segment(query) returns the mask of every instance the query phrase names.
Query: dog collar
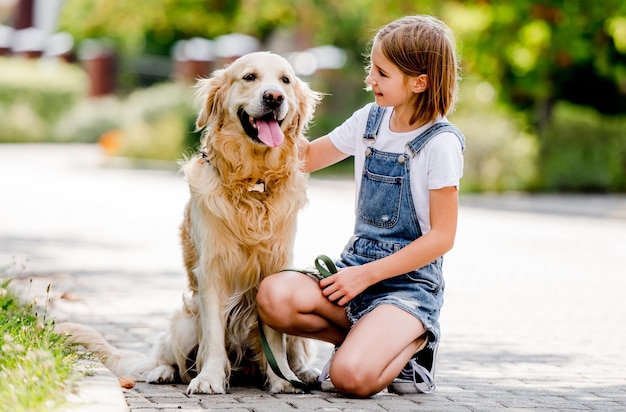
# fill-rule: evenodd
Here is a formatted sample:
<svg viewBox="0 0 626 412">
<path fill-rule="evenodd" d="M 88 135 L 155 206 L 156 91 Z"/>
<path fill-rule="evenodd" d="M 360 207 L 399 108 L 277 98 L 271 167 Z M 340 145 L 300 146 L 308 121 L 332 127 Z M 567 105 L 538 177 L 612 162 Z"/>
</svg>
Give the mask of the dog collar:
<svg viewBox="0 0 626 412">
<path fill-rule="evenodd" d="M 202 159 L 203 159 L 208 163 L 210 164 L 208 157 L 208 155 L 206 151 L 206 149 L 202 149 L 201 151 L 201 155 Z"/>
</svg>

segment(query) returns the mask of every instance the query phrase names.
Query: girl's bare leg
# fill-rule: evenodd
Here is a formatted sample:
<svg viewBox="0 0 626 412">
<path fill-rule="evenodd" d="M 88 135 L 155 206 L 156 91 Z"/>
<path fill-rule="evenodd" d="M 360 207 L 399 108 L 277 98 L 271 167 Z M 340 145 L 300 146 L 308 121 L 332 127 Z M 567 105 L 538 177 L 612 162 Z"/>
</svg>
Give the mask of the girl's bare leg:
<svg viewBox="0 0 626 412">
<path fill-rule="evenodd" d="M 329 373 L 334 386 L 343 394 L 359 397 L 371 396 L 386 388 L 397 376 L 425 339 L 425 330 L 421 322 L 412 315 L 399 308 L 389 305 L 380 305 L 363 317 L 351 328 L 344 308 L 336 305 L 323 296 L 316 280 L 297 272 L 282 272 L 263 279 L 257 297 L 257 304 L 261 320 L 271 327 L 284 333 L 326 341 L 340 347 L 336 352 L 330 367 Z"/>
<path fill-rule="evenodd" d="M 318 339 L 337 345 L 341 344 L 345 338 L 350 327 L 350 323 L 346 315 L 344 308 L 336 305 L 323 296 L 317 280 L 298 272 L 285 271 L 269 276 L 262 281 L 257 296 L 257 304 L 260 317 L 263 322 L 274 329 L 288 334 Z"/>
<path fill-rule="evenodd" d="M 380 305 L 364 316 L 354 325 L 337 351 L 330 366 L 329 374 L 332 382 L 339 392 L 349 395 L 360 397 L 366 397 L 371 396 L 386 388 L 397 376 L 425 339 L 425 331 L 421 322 L 412 315 L 399 308 L 389 305 Z"/>
</svg>

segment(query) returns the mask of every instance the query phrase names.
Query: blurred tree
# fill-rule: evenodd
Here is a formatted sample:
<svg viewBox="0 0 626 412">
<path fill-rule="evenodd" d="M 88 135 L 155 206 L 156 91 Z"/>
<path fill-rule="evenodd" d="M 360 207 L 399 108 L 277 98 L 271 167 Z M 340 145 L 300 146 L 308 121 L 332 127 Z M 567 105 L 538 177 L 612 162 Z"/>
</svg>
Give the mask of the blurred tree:
<svg viewBox="0 0 626 412">
<path fill-rule="evenodd" d="M 288 46 L 300 51 L 313 46 L 330 44 L 343 48 L 348 54 L 347 62 L 340 72 L 318 73 L 310 79 L 318 90 L 341 97 L 334 99 L 325 99 L 325 104 L 318 108 L 316 118 L 320 127 L 316 132 L 323 134 L 347 116 L 366 99 L 370 100 L 371 96 L 363 91 L 363 56 L 367 51 L 367 44 L 377 29 L 392 20 L 406 14 L 425 13 L 437 14 L 441 6 L 436 0 L 418 0 L 382 2 L 374 0 L 353 0 L 346 2 L 330 0 L 167 0 L 65 0 L 61 18 L 61 28 L 71 33 L 78 42 L 91 38 L 107 38 L 114 41 L 122 57 L 149 54 L 169 56 L 175 41 L 197 37 L 212 39 L 218 36 L 236 32 L 254 36 L 266 45 L 271 44 L 274 37 L 286 33 Z"/>
<path fill-rule="evenodd" d="M 61 29 L 68 31 L 79 41 L 89 38 L 107 38 L 115 40 L 123 54 L 133 54 L 150 53 L 168 55 L 175 40 L 196 36 L 211 37 L 224 33 L 236 10 L 238 2 L 219 0 L 134 0 L 130 2 L 125 0 L 66 0 L 61 16 L 60 23 Z"/>
<path fill-rule="evenodd" d="M 516 108 L 525 111 L 541 133 L 549 123 L 554 105 L 559 100 L 590 106 L 605 114 L 625 113 L 626 109 L 626 3 L 622 0 L 605 0 L 597 3 L 580 0 L 519 0 L 512 2 L 499 2 L 484 0 L 468 0 L 463 2 L 447 2 L 445 8 L 445 13 L 449 22 L 463 41 L 464 64 L 468 71 L 477 73 L 500 89 L 501 97 Z"/>
<path fill-rule="evenodd" d="M 479 74 L 500 89 L 501 97 L 516 108 L 524 110 L 539 127 L 548 123 L 554 102 L 561 100 L 592 106 L 603 113 L 623 113 L 626 109 L 626 3 L 622 0 L 605 0 L 601 2 L 588 2 L 581 0 L 518 0 L 514 2 L 493 2 L 488 0 L 400 1 L 353 0 L 346 2 L 329 0 L 136 0 L 66 0 L 61 19 L 62 29 L 69 31 L 79 40 L 92 37 L 107 37 L 117 41 L 123 54 L 154 54 L 169 55 L 175 41 L 196 36 L 210 38 L 233 32 L 248 34 L 266 42 L 278 29 L 288 29 L 295 38 L 294 44 L 300 48 L 324 44 L 333 44 L 352 52 L 348 64 L 355 70 L 362 65 L 362 55 L 366 50 L 366 45 L 377 28 L 391 20 L 406 14 L 429 13 L 442 16 L 453 28 L 460 38 L 465 72 Z"/>
<path fill-rule="evenodd" d="M 370 39 L 376 28 L 401 15 L 422 12 L 433 12 L 440 7 L 435 0 L 382 2 L 373 0 L 353 0 L 346 2 L 331 0 L 135 0 L 66 0 L 61 19 L 61 28 L 71 33 L 79 40 L 95 37 L 107 37 L 117 40 L 124 53 L 154 53 L 168 55 L 174 41 L 196 36 L 210 38 L 229 33 L 238 32 L 254 36 L 264 42 L 279 28 L 293 28 L 306 47 L 322 44 L 332 44 L 349 49 L 363 50 L 365 43 Z"/>
</svg>

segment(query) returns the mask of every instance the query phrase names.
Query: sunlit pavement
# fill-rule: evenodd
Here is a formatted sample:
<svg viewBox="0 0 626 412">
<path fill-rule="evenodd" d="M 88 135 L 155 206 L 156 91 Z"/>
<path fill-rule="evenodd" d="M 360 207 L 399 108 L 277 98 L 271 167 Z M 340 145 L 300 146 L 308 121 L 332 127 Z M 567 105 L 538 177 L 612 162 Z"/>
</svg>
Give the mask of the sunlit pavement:
<svg viewBox="0 0 626 412">
<path fill-rule="evenodd" d="M 109 383 L 93 390 L 89 410 L 98 410 L 98 402 L 119 398 L 133 410 L 206 410 L 254 411 L 305 410 L 358 411 L 435 410 L 447 411 L 515 409 L 554 410 L 626 410 L 626 221 L 626 196 L 531 196 L 514 194 L 506 195 L 462 196 L 457 243 L 445 260 L 446 293 L 437 373 L 438 391 L 431 395 L 400 396 L 383 393 L 363 401 L 320 392 L 304 395 L 271 395 L 258 389 L 233 387 L 228 395 L 185 395 L 185 385 L 149 385 L 141 382 L 132 390 L 122 390 Z M 148 352 L 154 335 L 166 327 L 169 315 L 179 306 L 185 282 L 177 232 L 188 191 L 183 177 L 174 170 L 133 169 L 104 158 L 96 145 L 0 145 L 0 266 L 12 266 L 5 274 L 17 278 L 14 282 L 27 299 L 49 300 L 47 313 L 58 321 L 71 320 L 93 325 L 117 346 Z M 353 221 L 353 186 L 351 181 L 310 178 L 308 205 L 300 215 L 294 265 L 308 266 L 319 253 L 337 257 L 351 232 Z M 329 347 L 321 346 L 318 367 L 325 362 Z"/>
</svg>

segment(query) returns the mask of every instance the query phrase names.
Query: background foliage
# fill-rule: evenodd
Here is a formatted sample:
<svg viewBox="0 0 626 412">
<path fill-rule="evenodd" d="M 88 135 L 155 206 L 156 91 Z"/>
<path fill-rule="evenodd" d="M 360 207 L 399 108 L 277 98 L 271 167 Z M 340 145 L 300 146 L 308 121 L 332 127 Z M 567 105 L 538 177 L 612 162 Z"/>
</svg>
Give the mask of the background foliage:
<svg viewBox="0 0 626 412">
<path fill-rule="evenodd" d="M 626 192 L 626 117 L 604 116 L 592 109 L 561 102 L 554 109 L 553 120 L 546 129 L 539 159 L 543 178 L 542 187 L 549 191 L 592 192 L 615 191 Z"/>
<path fill-rule="evenodd" d="M 302 0 L 296 1 L 256 0 L 136 0 L 129 2 L 123 0 L 66 0 L 61 21 L 61 28 L 69 31 L 78 38 L 105 37 L 116 39 L 125 51 L 131 53 L 147 52 L 167 55 L 176 39 L 198 37 L 212 38 L 225 34 L 235 32 L 251 35 L 265 42 L 280 29 L 293 29 L 300 42 L 310 44 L 333 44 L 349 50 L 361 50 L 363 45 L 370 39 L 372 31 L 395 17 L 420 11 L 433 13 L 437 11 L 439 2 L 431 0 L 382 2 L 371 0 L 352 0 L 348 3 L 331 0 Z"/>
<path fill-rule="evenodd" d="M 612 115 L 626 113 L 626 2 L 619 0 L 606 0 L 599 2 L 553 0 L 502 2 L 487 2 L 479 0 L 471 0 L 463 2 L 447 2 L 451 24 L 457 27 L 457 33 L 463 40 L 466 69 L 488 79 L 498 86 L 500 96 L 515 109 L 525 112 L 541 131 L 551 121 L 552 109 L 559 100 L 592 107 L 602 113 Z"/>
<path fill-rule="evenodd" d="M 0 120 L 0 142 L 29 142 L 46 140 L 49 130 L 59 117 L 86 96 L 87 84 L 87 78 L 84 72 L 75 66 L 56 62 L 48 63 L 32 60 L 19 60 L 0 57 Z"/>
<path fill-rule="evenodd" d="M 305 79 L 327 95 L 319 109 L 310 136 L 322 136 L 347 118 L 357 108 L 372 99 L 363 89 L 363 55 L 368 52 L 368 43 L 377 28 L 405 14 L 428 13 L 441 17 L 456 32 L 464 76 L 458 110 L 452 117 L 468 137 L 464 190 L 525 190 L 626 191 L 621 176 L 626 175 L 626 149 L 623 144 L 626 107 L 626 3 L 620 0 L 589 2 L 578 0 L 521 0 L 513 2 L 494 2 L 486 0 L 421 0 L 395 1 L 355 0 L 348 2 L 326 0 L 275 1 L 271 0 L 65 0 L 59 26 L 72 34 L 80 45 L 83 40 L 102 37 L 116 46 L 120 66 L 118 95 L 95 101 L 81 99 L 80 105 L 70 108 L 75 97 L 57 105 L 64 113 L 50 130 L 44 109 L 41 122 L 31 115 L 41 109 L 33 97 L 31 105 L 23 105 L 21 89 L 5 89 L 19 108 L 9 107 L 7 98 L 0 98 L 0 115 L 13 120 L 13 111 L 34 119 L 18 138 L 0 134 L 0 140 L 34 140 L 32 129 L 48 134 L 44 140 L 71 140 L 94 141 L 104 134 L 117 154 L 171 159 L 195 144 L 192 129 L 193 108 L 175 87 L 157 87 L 150 99 L 131 98 L 137 86 L 169 81 L 168 77 L 145 79 L 137 72 L 135 80 L 128 80 L 130 61 L 143 58 L 149 64 L 155 56 L 169 60 L 175 41 L 197 37 L 212 39 L 235 31 L 254 36 L 265 46 L 283 54 L 325 44 L 339 46 L 347 52 L 347 63 L 339 70 L 322 70 Z M 145 105 L 158 107 L 158 115 L 147 115 L 151 110 Z"/>
</svg>

